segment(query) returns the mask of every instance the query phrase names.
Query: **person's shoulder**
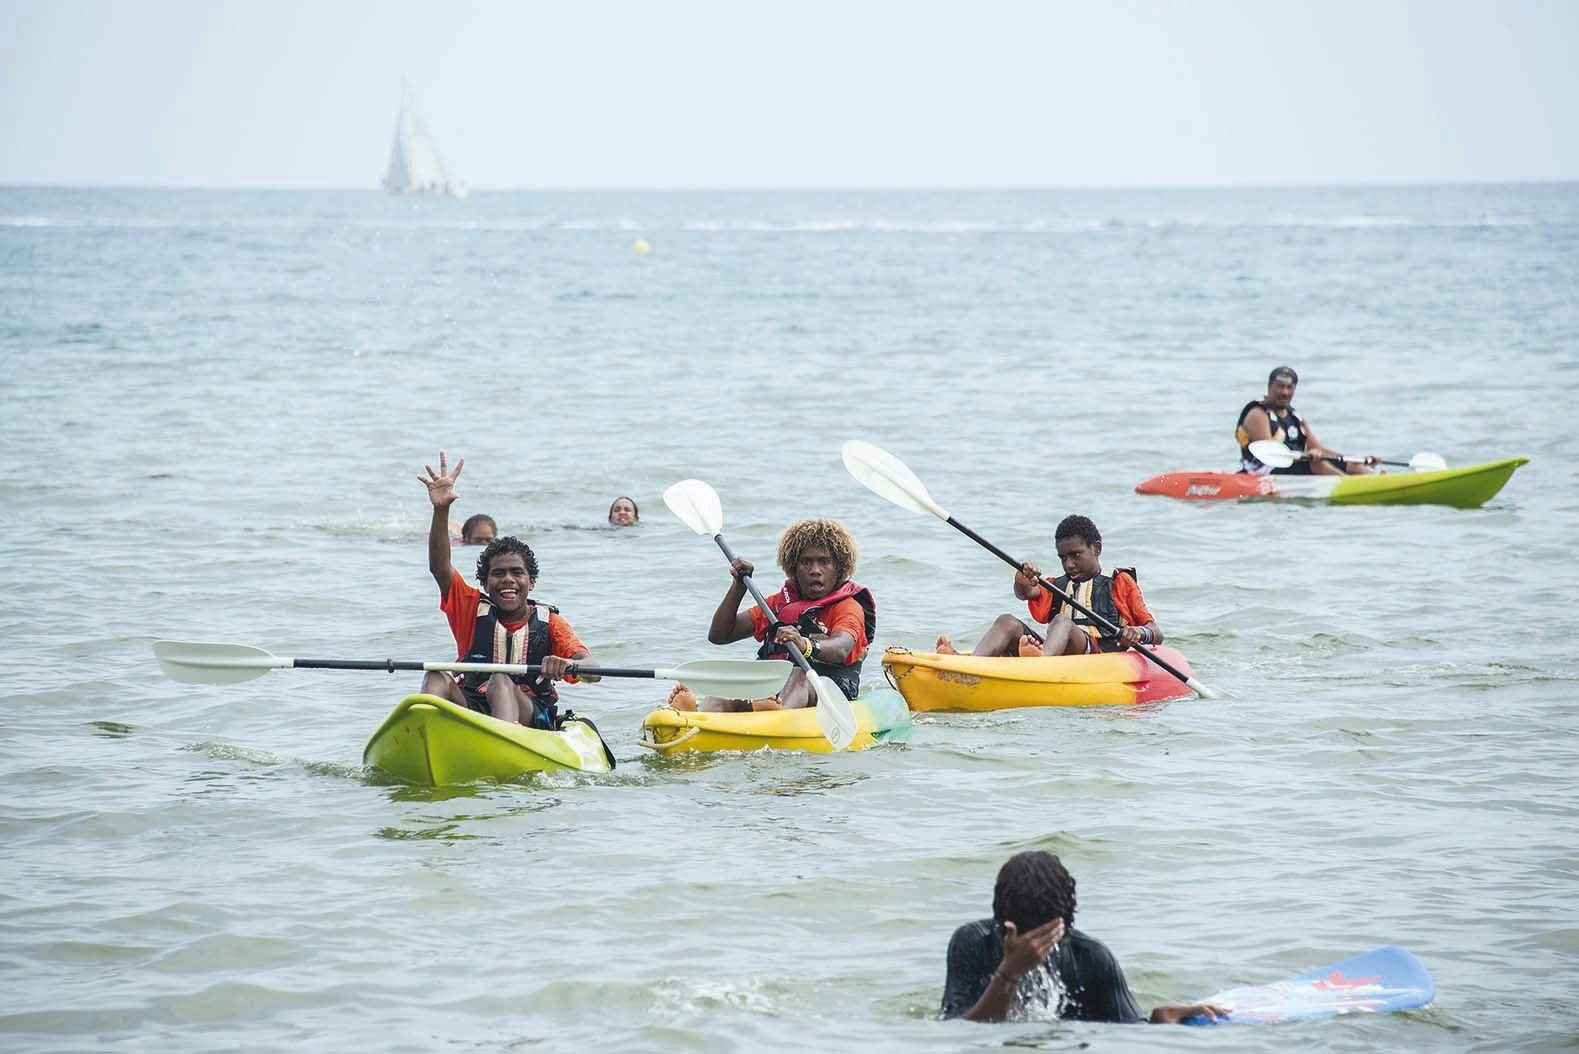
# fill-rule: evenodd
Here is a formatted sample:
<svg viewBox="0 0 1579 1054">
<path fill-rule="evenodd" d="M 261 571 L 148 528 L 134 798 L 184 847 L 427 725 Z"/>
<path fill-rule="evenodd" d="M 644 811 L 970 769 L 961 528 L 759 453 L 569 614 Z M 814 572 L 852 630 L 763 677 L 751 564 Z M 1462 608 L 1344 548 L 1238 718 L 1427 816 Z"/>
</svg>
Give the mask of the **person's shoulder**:
<svg viewBox="0 0 1579 1054">
<path fill-rule="evenodd" d="M 459 570 L 455 570 L 445 593 L 445 600 L 454 603 L 462 603 L 475 600 L 481 593 L 480 589 L 466 581 L 463 574 Z"/>
<path fill-rule="evenodd" d="M 1088 962 L 1116 966 L 1117 960 L 1111 951 L 1102 941 L 1089 935 L 1078 929 L 1071 928 L 1067 933 L 1064 940 L 1070 950 Z"/>
<path fill-rule="evenodd" d="M 994 932 L 994 921 L 989 918 L 968 922 L 957 927 L 950 939 L 950 948 L 959 945 L 970 945 L 990 941 Z"/>
</svg>

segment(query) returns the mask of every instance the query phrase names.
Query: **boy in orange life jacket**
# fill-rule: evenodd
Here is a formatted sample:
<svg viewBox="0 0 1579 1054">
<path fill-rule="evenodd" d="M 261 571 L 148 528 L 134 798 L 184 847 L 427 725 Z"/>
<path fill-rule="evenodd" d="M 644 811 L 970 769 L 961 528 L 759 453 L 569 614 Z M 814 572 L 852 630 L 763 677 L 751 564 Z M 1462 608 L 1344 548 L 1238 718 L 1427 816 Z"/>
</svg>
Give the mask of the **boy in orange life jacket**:
<svg viewBox="0 0 1579 1054">
<path fill-rule="evenodd" d="M 875 602 L 869 590 L 851 581 L 859 550 L 846 530 L 832 519 L 807 519 L 787 527 L 778 544 L 777 560 L 788 577 L 779 591 L 765 598 L 777 617 L 772 624 L 755 605 L 739 610 L 749 593 L 739 576 L 754 576 L 754 565 L 738 557 L 731 566 L 732 582 L 714 613 L 709 632 L 710 643 L 727 644 L 751 636 L 763 642 L 757 658 L 788 660 L 788 647 L 800 650 L 818 676 L 832 680 L 849 699 L 859 693 L 860 670 L 876 625 Z M 816 703 L 800 665 L 795 665 L 779 695 L 762 700 L 703 699 L 700 708 L 711 711 L 775 710 L 805 707 Z M 695 694 L 683 685 L 674 687 L 667 704 L 678 711 L 699 709 Z"/>
<path fill-rule="evenodd" d="M 1065 574 L 1054 581 L 1054 585 L 1120 628 L 1116 637 L 1039 586 L 1040 569 L 1029 562 L 1014 576 L 1015 595 L 1027 603 L 1030 615 L 1037 622 L 1050 622 L 1045 640 L 1023 621 L 1011 614 L 1000 615 L 978 643 L 973 654 L 991 656 L 1016 655 L 1077 655 L 1100 651 L 1115 651 L 1132 644 L 1161 644 L 1163 635 L 1146 605 L 1132 569 L 1118 568 L 1112 576 L 1103 575 L 1100 564 L 1101 537 L 1094 523 L 1084 515 L 1066 516 L 1055 530 L 1055 543 Z M 947 636 L 939 636 L 935 648 L 941 655 L 958 653 Z"/>
<path fill-rule="evenodd" d="M 509 722 L 549 729 L 557 727 L 557 694 L 553 680 L 576 680 L 565 672 L 574 663 L 583 669 L 597 665 L 566 619 L 528 597 L 538 575 L 538 564 L 529 546 L 513 537 L 497 538 L 486 546 L 477 562 L 477 576 L 487 594 L 469 585 L 452 565 L 448 510 L 457 497 L 453 486 L 464 465 L 463 457 L 450 473 L 443 450 L 438 473 L 426 465 L 427 477 L 418 476 L 427 488 L 433 510 L 428 543 L 429 568 L 441 592 L 441 609 L 445 612 L 457 644 L 459 661 L 489 663 L 542 665 L 540 675 L 467 674 L 459 678 L 443 671 L 428 671 L 421 691 Z M 600 678 L 582 673 L 582 679 L 591 682 Z"/>
</svg>

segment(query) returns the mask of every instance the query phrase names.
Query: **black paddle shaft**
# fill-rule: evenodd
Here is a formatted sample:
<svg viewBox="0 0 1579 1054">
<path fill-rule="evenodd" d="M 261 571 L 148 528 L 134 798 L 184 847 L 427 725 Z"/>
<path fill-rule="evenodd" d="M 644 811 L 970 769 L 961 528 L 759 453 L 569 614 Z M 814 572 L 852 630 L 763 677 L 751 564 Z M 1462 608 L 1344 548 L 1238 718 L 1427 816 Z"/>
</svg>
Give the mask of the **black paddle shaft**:
<svg viewBox="0 0 1579 1054">
<path fill-rule="evenodd" d="M 292 659 L 292 668 L 305 669 L 372 670 L 382 670 L 392 673 L 399 671 L 423 671 L 429 669 L 429 664 L 418 661 L 384 660 L 364 660 Z M 653 669 L 632 669 L 589 667 L 584 670 L 578 665 L 573 663 L 566 671 L 574 676 L 584 672 L 588 675 L 651 679 L 656 677 L 657 671 Z M 523 667 L 527 673 L 541 673 L 542 665 L 527 665 Z"/>
<path fill-rule="evenodd" d="M 1103 617 L 1077 601 L 1046 578 L 1040 576 L 1038 583 L 1065 603 L 1087 616 L 1104 629 L 1114 634 L 1119 633 L 1119 628 Z M 945 521 L 1018 570 L 1024 566 L 1024 562 L 1018 560 L 951 516 Z M 1128 646 L 1144 655 L 1162 669 L 1183 683 L 1188 684 L 1189 678 L 1153 651 L 1139 644 Z"/>
<path fill-rule="evenodd" d="M 739 575 L 739 579 L 747 588 L 762 612 L 769 620 L 770 626 L 776 619 L 776 615 L 768 605 L 764 597 L 757 588 L 749 575 Z M 812 674 L 809 661 L 799 650 L 791 647 L 785 649 L 793 661 L 806 673 Z M 720 533 L 713 536 L 715 541 L 732 566 L 738 558 Z"/>
<path fill-rule="evenodd" d="M 418 661 L 306 659 L 297 658 L 291 661 L 291 667 L 299 669 L 375 670 L 384 670 L 391 673 L 399 671 L 422 671 L 426 668 L 424 663 Z"/>
</svg>

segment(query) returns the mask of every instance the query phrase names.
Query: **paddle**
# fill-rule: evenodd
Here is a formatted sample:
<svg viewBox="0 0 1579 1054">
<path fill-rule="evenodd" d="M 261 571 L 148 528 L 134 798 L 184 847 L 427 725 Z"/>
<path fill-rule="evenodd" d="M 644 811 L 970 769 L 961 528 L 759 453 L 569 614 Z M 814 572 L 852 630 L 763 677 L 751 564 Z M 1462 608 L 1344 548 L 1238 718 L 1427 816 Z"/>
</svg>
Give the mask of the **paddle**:
<svg viewBox="0 0 1579 1054">
<path fill-rule="evenodd" d="M 1249 453 L 1264 463 L 1275 468 L 1289 467 L 1297 461 L 1309 459 L 1315 456 L 1307 452 L 1292 450 L 1276 440 L 1256 440 L 1248 444 Z M 1364 464 L 1379 464 L 1400 467 L 1408 467 L 1416 471 L 1433 471 L 1448 468 L 1445 459 L 1439 454 L 1423 451 L 1415 454 L 1406 462 L 1368 457 L 1364 459 Z M 1338 465 L 1346 465 L 1355 460 L 1342 455 L 1322 455 L 1322 460 Z"/>
<path fill-rule="evenodd" d="M 851 439 L 842 444 L 841 455 L 847 469 L 855 479 L 870 490 L 894 504 L 914 512 L 929 513 L 946 522 L 1018 570 L 1025 565 L 955 519 L 933 500 L 922 483 L 902 461 L 873 444 Z M 1186 675 L 1148 648 L 1137 644 L 1130 646 L 1180 681 L 1202 698 L 1215 698 L 1217 693 L 1197 680 Z M 1042 576 L 1037 582 L 1045 589 L 1110 633 L 1117 633 L 1119 628 L 1076 600 Z"/>
<path fill-rule="evenodd" d="M 154 642 L 154 652 L 164 672 L 175 680 L 191 683 L 224 684 L 249 680 L 279 668 L 344 670 L 494 672 L 521 675 L 540 673 L 541 665 L 375 660 L 302 659 L 277 657 L 261 649 L 245 645 L 205 642 L 160 641 Z M 750 660 L 698 660 L 667 669 L 630 669 L 569 666 L 569 672 L 605 677 L 681 680 L 705 693 L 733 697 L 761 697 L 779 691 L 785 680 L 783 669 Z"/>
<path fill-rule="evenodd" d="M 737 557 L 722 536 L 723 516 L 720 499 L 712 487 L 701 480 L 689 479 L 674 484 L 664 492 L 663 499 L 672 512 L 697 534 L 712 537 L 732 566 Z M 849 701 L 837 686 L 816 674 L 806 657 L 794 648 L 787 648 L 787 654 L 803 671 L 816 699 L 815 715 L 822 732 L 836 750 L 847 749 L 858 733 L 858 723 Z M 739 577 L 770 624 L 776 621 L 776 616 L 748 574 Z M 771 693 L 752 694 L 707 692 L 726 698 L 757 698 Z"/>
</svg>

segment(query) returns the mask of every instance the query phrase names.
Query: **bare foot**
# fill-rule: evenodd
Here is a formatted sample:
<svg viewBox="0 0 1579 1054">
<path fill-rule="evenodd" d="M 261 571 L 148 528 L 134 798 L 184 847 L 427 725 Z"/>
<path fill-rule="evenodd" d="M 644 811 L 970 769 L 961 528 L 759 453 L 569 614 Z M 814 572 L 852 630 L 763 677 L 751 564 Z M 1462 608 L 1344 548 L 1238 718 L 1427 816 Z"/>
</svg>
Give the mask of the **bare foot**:
<svg viewBox="0 0 1579 1054">
<path fill-rule="evenodd" d="M 1019 656 L 1024 657 L 1040 657 L 1044 655 L 1042 642 L 1028 634 L 1021 637 L 1018 646 Z"/>
<path fill-rule="evenodd" d="M 959 653 L 952 643 L 949 637 L 945 635 L 939 635 L 935 644 L 935 653 L 939 654 L 954 655 Z"/>
<path fill-rule="evenodd" d="M 684 685 L 677 683 L 670 692 L 666 706 L 678 711 L 697 711 L 697 700 L 694 692 Z"/>
<path fill-rule="evenodd" d="M 782 709 L 782 702 L 776 695 L 766 698 L 752 701 L 751 705 L 752 711 L 776 711 Z"/>
</svg>

